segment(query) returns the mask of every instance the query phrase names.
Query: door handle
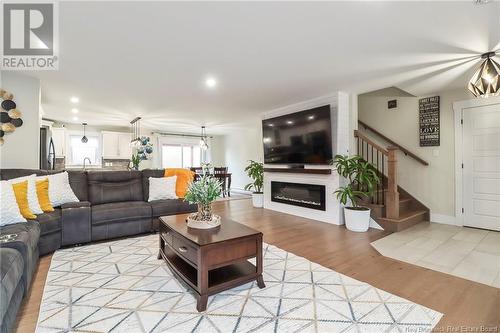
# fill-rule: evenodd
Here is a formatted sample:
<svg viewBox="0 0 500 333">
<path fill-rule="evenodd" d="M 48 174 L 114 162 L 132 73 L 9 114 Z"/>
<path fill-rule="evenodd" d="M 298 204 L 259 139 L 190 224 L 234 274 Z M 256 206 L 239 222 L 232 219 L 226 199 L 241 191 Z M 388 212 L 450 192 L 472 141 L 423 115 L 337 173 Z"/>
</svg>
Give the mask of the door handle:
<svg viewBox="0 0 500 333">
<path fill-rule="evenodd" d="M 186 247 L 182 246 L 177 249 L 182 253 L 186 253 L 188 250 Z"/>
</svg>

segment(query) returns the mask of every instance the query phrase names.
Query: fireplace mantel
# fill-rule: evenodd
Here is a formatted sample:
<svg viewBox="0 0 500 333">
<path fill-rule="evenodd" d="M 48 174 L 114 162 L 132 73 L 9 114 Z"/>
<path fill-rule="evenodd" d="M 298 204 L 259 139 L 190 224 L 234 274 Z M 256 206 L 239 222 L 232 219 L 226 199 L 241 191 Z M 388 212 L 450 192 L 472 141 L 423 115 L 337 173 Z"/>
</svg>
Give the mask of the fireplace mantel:
<svg viewBox="0 0 500 333">
<path fill-rule="evenodd" d="M 319 169 L 313 168 L 271 168 L 265 167 L 264 172 L 286 173 L 290 173 L 311 174 L 330 174 L 332 173 L 332 169 L 328 168 L 323 168 Z"/>
</svg>

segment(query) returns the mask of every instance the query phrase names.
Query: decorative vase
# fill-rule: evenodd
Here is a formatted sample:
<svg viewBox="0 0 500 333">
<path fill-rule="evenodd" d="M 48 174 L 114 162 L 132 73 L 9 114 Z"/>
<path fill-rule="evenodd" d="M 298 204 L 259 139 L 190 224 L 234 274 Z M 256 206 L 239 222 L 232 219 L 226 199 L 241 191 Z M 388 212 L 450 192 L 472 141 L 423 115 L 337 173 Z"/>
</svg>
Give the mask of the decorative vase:
<svg viewBox="0 0 500 333">
<path fill-rule="evenodd" d="M 198 211 L 189 215 L 187 219 L 187 223 L 188 227 L 192 228 L 201 229 L 209 229 L 217 227 L 221 224 L 221 217 L 218 215 L 212 214 L 212 207 L 211 203 L 198 203 Z"/>
<path fill-rule="evenodd" d="M 198 203 L 198 207 L 197 218 L 198 221 L 210 221 L 212 218 L 212 208 L 211 203 Z"/>
</svg>

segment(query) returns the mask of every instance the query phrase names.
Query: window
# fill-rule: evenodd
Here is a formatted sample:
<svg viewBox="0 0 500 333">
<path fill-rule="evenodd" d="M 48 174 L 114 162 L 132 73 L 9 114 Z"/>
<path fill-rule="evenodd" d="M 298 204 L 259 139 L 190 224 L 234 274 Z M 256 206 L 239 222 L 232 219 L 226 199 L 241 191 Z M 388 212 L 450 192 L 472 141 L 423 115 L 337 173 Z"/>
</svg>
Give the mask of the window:
<svg viewBox="0 0 500 333">
<path fill-rule="evenodd" d="M 201 148 L 197 145 L 162 145 L 162 168 L 187 168 L 199 166 L 201 165 Z"/>
<path fill-rule="evenodd" d="M 86 144 L 81 142 L 82 135 L 70 135 L 69 137 L 70 159 L 66 162 L 70 165 L 84 165 L 84 159 L 88 157 L 90 159 L 91 165 L 100 165 L 101 161 L 99 151 L 99 136 L 91 136 L 87 135 L 88 141 Z M 88 159 L 87 162 L 88 165 Z"/>
</svg>

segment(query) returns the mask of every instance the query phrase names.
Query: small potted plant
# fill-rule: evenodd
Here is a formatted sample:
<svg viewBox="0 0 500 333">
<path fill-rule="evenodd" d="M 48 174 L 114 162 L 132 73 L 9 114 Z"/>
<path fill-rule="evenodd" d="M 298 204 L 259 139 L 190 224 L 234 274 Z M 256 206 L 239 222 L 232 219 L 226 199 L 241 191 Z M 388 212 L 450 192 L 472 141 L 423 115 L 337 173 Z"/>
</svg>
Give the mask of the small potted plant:
<svg viewBox="0 0 500 333">
<path fill-rule="evenodd" d="M 264 172 L 263 163 L 257 162 L 250 159 L 250 163 L 245 169 L 245 171 L 249 177 L 254 181 L 246 185 L 244 190 L 252 190 L 252 200 L 253 206 L 258 208 L 263 207 L 263 191 L 262 193 L 263 183 L 264 179 L 263 178 Z"/>
<path fill-rule="evenodd" d="M 334 193 L 340 202 L 344 207 L 344 216 L 347 229 L 358 232 L 368 231 L 370 219 L 370 209 L 359 205 L 359 200 L 363 197 L 368 197 L 373 194 L 374 190 L 380 179 L 374 166 L 368 162 L 364 161 L 360 156 L 355 156 L 351 157 L 340 155 L 336 155 L 332 163 L 335 167 L 339 175 L 347 179 L 348 185 L 338 188 Z M 347 206 L 349 202 L 352 206 Z"/>
<path fill-rule="evenodd" d="M 187 220 L 188 224 L 188 227 L 200 229 L 207 229 L 214 228 L 220 225 L 221 221 L 221 217 L 212 213 L 212 202 L 216 200 L 221 195 L 222 187 L 221 182 L 214 177 L 204 173 L 198 180 L 190 183 L 184 198 L 184 200 L 192 204 L 198 204 L 198 211 L 189 215 Z"/>
</svg>

